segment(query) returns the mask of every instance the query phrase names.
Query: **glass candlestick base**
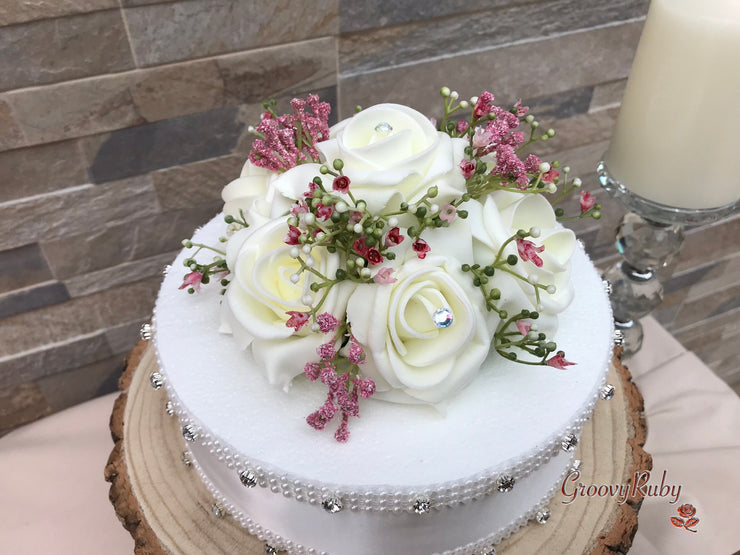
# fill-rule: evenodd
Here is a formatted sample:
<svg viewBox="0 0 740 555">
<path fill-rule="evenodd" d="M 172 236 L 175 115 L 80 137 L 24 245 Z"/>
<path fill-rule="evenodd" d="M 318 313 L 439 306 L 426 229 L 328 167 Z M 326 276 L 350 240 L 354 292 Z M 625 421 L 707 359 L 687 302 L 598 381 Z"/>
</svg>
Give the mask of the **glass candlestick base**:
<svg viewBox="0 0 740 555">
<path fill-rule="evenodd" d="M 731 214 L 737 209 L 738 203 L 722 207 L 704 210 L 693 210 L 666 206 L 645 199 L 631 192 L 609 174 L 606 164 L 602 160 L 597 167 L 597 174 L 603 188 L 631 211 L 625 215 L 616 232 L 616 248 L 624 259 L 607 270 L 603 276 L 612 286 L 611 301 L 616 328 L 622 331 L 624 336 L 623 348 L 626 356 L 633 354 L 641 349 L 643 334 L 639 319 L 648 314 L 663 302 L 663 286 L 660 280 L 669 277 L 684 240 L 683 226 L 717 221 Z"/>
</svg>

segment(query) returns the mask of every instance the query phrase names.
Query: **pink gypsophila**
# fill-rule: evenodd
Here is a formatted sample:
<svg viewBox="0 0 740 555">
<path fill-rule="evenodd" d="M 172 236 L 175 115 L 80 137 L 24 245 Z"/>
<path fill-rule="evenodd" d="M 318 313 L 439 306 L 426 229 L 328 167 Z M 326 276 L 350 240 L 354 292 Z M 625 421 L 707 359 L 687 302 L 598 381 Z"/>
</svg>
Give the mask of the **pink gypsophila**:
<svg viewBox="0 0 740 555">
<path fill-rule="evenodd" d="M 490 113 L 493 109 L 493 102 L 494 98 L 493 94 L 487 91 L 483 91 L 476 101 L 473 111 L 473 117 L 476 119 L 480 119 Z"/>
<path fill-rule="evenodd" d="M 596 198 L 588 191 L 582 191 L 580 197 L 580 207 L 581 213 L 585 213 L 593 207 L 596 202 Z"/>
<path fill-rule="evenodd" d="M 461 135 L 465 133 L 467 130 L 469 126 L 468 122 L 464 120 L 459 120 L 456 126 L 456 128 L 457 132 Z"/>
<path fill-rule="evenodd" d="M 565 353 L 562 351 L 558 351 L 557 354 L 552 357 L 546 361 L 546 365 L 559 369 L 564 369 L 568 366 L 577 364 L 576 363 L 570 362 L 565 359 Z"/>
<path fill-rule="evenodd" d="M 542 252 L 546 249 L 543 245 L 539 246 L 532 242 L 518 237 L 516 240 L 519 257 L 525 262 L 530 261 L 538 267 L 543 267 L 543 260 L 538 255 L 538 253 Z"/>
<path fill-rule="evenodd" d="M 528 185 L 529 181 L 526 175 L 525 165 L 516 154 L 514 148 L 510 145 L 503 144 L 498 146 L 496 150 L 496 157 L 497 161 L 494 173 L 510 179 L 515 179 L 518 189 L 526 189 Z"/>
<path fill-rule="evenodd" d="M 197 292 L 199 293 L 203 277 L 202 273 L 197 271 L 193 271 L 188 274 L 184 277 L 183 282 L 178 289 L 184 289 L 187 287 L 192 287 Z"/>
<path fill-rule="evenodd" d="M 354 364 L 365 364 L 365 356 L 364 351 L 362 347 L 358 341 L 352 335 L 350 338 L 350 346 L 348 356 L 349 361 Z"/>
<path fill-rule="evenodd" d="M 320 331 L 323 333 L 328 333 L 335 330 L 339 325 L 338 319 L 328 312 L 325 312 L 320 314 L 316 317 L 316 321 L 319 326 Z"/>
<path fill-rule="evenodd" d="M 336 351 L 335 351 L 333 342 L 328 342 L 330 343 L 321 344 L 316 350 L 319 357 L 323 360 L 330 360 L 334 359 L 336 355 Z"/>
</svg>

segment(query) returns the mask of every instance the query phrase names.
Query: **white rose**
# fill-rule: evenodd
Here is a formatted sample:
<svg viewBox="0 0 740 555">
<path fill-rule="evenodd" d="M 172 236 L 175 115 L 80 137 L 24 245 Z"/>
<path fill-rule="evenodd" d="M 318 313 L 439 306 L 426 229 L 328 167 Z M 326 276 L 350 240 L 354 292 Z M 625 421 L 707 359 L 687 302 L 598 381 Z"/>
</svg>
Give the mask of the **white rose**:
<svg viewBox="0 0 740 555">
<path fill-rule="evenodd" d="M 540 284 L 555 286 L 555 293 L 549 293 L 540 287 L 540 307 L 537 307 L 536 296 L 532 285 L 502 271 L 498 271 L 488 284 L 501 290 L 502 298 L 497 306 L 511 312 L 523 309 L 538 310 L 545 315 L 554 315 L 565 309 L 573 299 L 573 288 L 570 278 L 570 261 L 575 248 L 575 235 L 571 230 L 564 228 L 557 222 L 552 206 L 540 195 L 526 195 L 504 192 L 496 192 L 488 197 L 484 204 L 473 202 L 466 204 L 469 214 L 469 221 L 474 241 L 474 261 L 484 266 L 492 263 L 502 244 L 520 229 L 528 231 L 534 227 L 540 230 L 540 236 L 526 238 L 538 247 L 543 246 L 544 250 L 538 254 L 542 261 L 542 266 L 537 266 L 534 262 L 520 260 L 510 270 Z M 513 254 L 518 255 L 516 241 L 512 241 L 504 250 L 504 257 Z"/>
<path fill-rule="evenodd" d="M 397 402 L 438 404 L 455 395 L 474 379 L 489 351 L 491 335 L 480 292 L 472 286 L 471 278 L 460 270 L 460 261 L 440 255 L 429 254 L 424 260 L 410 259 L 395 270 L 396 283 L 377 285 L 359 285 L 350 297 L 347 308 L 347 315 L 353 334 L 365 349 L 367 360 L 361 368 L 362 374 L 373 379 L 377 387 L 376 398 Z M 438 309 L 449 309 L 453 322 L 447 327 L 436 327 L 433 317 Z"/>
<path fill-rule="evenodd" d="M 301 300 L 306 294 L 317 300 L 322 293 L 313 293 L 309 286 L 315 278 L 308 272 L 301 273 L 299 282 L 293 283 L 289 278 L 301 268 L 299 262 L 290 256 L 291 247 L 284 242 L 288 227 L 284 217 L 269 221 L 260 226 L 243 229 L 234 234 L 228 242 L 226 261 L 231 271 L 230 278 L 222 305 L 221 331 L 233 334 L 241 348 L 251 346 L 258 368 L 262 369 L 271 383 L 287 388 L 293 377 L 302 373 L 305 362 L 317 360 L 316 348 L 327 340 L 323 334 L 311 332 L 308 324 L 297 332 L 286 325 L 290 317 L 288 311 L 306 312 L 308 308 Z M 352 282 L 343 282 L 331 288 L 321 310 L 337 315 L 344 315 L 347 299 L 353 287 Z M 316 247 L 311 254 L 315 262 L 314 268 L 324 275 L 333 278 L 339 263 L 339 257 Z"/>
<path fill-rule="evenodd" d="M 256 166 L 247 160 L 239 177 L 223 187 L 222 196 L 224 203 L 223 213 L 239 219 L 244 215 L 250 225 L 259 225 L 268 219 L 272 219 L 288 212 L 293 202 L 279 193 L 274 186 L 274 182 L 278 177 L 278 173 Z"/>
<path fill-rule="evenodd" d="M 371 212 L 377 213 L 391 205 L 396 206 L 403 201 L 413 203 L 424 195 L 430 187 L 436 185 L 439 191 L 434 203 L 442 204 L 460 196 L 465 190 L 465 180 L 458 166 L 463 157 L 467 142 L 462 139 L 452 139 L 445 133 L 439 132 L 424 115 L 408 107 L 394 104 L 381 104 L 366 109 L 334 126 L 331 130 L 331 139 L 315 144 L 329 165 L 337 158 L 345 162 L 343 171 L 351 180 L 350 188 L 355 199 L 364 199 Z M 287 197 L 298 199 L 306 189 L 309 181 L 319 173 L 317 164 L 304 164 L 296 167 L 301 179 L 288 179 L 286 174 L 274 185 Z"/>
</svg>

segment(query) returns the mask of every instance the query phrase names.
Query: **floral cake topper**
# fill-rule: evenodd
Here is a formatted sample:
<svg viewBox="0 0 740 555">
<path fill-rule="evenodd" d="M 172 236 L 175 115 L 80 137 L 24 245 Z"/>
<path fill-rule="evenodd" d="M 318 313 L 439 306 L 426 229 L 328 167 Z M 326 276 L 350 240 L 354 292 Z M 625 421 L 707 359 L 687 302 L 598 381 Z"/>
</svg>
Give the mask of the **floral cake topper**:
<svg viewBox="0 0 740 555">
<path fill-rule="evenodd" d="M 359 400 L 372 396 L 392 402 L 442 404 L 473 381 L 490 351 L 517 363 L 563 369 L 573 364 L 552 339 L 558 315 L 571 301 L 570 259 L 575 247 L 575 234 L 560 225 L 559 220 L 600 216 L 600 207 L 589 193 L 580 193 L 580 213 L 570 217 L 554 206 L 580 187 L 580 179 L 569 177 L 569 168 L 524 153 L 532 144 L 552 138 L 555 131 L 538 132 L 538 123 L 520 101 L 508 110 L 496 105 L 490 91 L 465 101 L 443 87 L 444 116 L 438 124 L 405 105 L 383 104 L 364 109 L 329 129 L 330 106 L 314 95 L 292 101 L 293 114 L 277 115 L 274 101 L 266 102 L 260 125 L 249 130 L 257 136 L 241 176 L 224 188 L 225 249 L 184 240 L 185 247 L 197 249 L 184 263 L 189 269 L 181 287 L 192 293 L 216 277 L 223 287 L 221 330 L 232 334 L 242 348 L 250 348 L 259 368 L 271 383 L 287 388 L 299 374 L 328 388 L 326 402 L 306 418 L 311 427 L 322 430 L 337 416 L 336 440 L 347 441 L 349 416 L 359 417 Z M 200 263 L 195 257 L 204 249 L 217 252 L 212 262 Z"/>
</svg>

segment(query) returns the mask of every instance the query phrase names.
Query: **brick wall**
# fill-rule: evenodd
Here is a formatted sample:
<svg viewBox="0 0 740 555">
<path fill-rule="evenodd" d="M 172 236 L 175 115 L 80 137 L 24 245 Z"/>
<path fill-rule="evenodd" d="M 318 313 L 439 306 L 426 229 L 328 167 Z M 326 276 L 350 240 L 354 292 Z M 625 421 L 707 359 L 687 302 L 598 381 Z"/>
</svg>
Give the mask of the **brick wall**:
<svg viewBox="0 0 740 555">
<path fill-rule="evenodd" d="M 317 91 L 345 117 L 354 107 L 388 100 L 407 103 L 431 115 L 439 110 L 437 90 L 446 83 L 466 97 L 491 88 L 503 102 L 523 96 L 545 126 L 558 129 L 558 139 L 547 144 L 549 154 L 568 161 L 595 192 L 594 166 L 608 141 L 647 6 L 646 0 L 625 0 L 609 2 L 537 0 L 523 4 L 509 0 L 455 0 L 447 2 L 337 0 L 256 2 L 231 0 L 113 0 L 37 1 L 5 0 L 0 6 L 0 432 L 113 389 L 125 355 L 136 340 L 138 327 L 149 318 L 163 266 L 173 258 L 181 239 L 220 210 L 220 188 L 237 175 L 250 146 L 246 126 L 257 121 L 261 99 L 275 97 L 284 104 L 290 97 Z M 740 268 L 736 238 L 740 232 L 740 217 L 712 226 L 690 230 L 682 260 L 667 287 L 666 304 L 655 313 L 664 325 L 730 383 L 740 383 L 740 357 L 737 353 Z M 614 261 L 613 230 L 622 212 L 597 190 L 602 203 L 612 209 L 599 227 L 591 220 L 578 230 L 599 265 Z"/>
</svg>

